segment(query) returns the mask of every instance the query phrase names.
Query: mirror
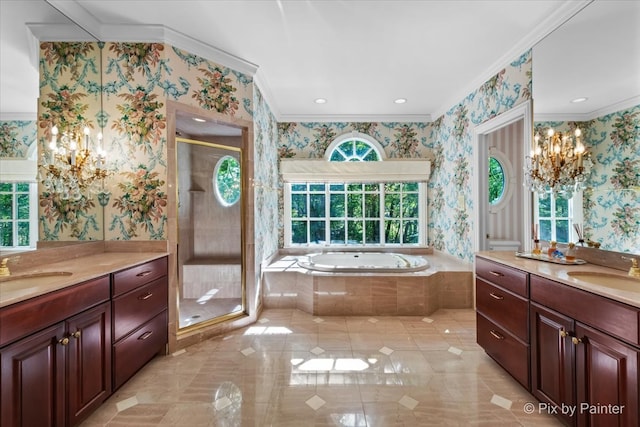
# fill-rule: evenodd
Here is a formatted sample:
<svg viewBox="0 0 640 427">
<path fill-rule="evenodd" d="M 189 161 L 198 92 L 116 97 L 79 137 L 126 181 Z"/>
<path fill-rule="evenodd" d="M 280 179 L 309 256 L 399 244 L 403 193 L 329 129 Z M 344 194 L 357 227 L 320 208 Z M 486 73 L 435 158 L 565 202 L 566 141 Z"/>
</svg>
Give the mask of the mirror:
<svg viewBox="0 0 640 427">
<path fill-rule="evenodd" d="M 35 180 L 40 155 L 37 141 L 38 137 L 38 114 L 40 90 L 40 76 L 38 60 L 39 46 L 35 37 L 54 38 L 61 40 L 87 40 L 96 41 L 93 37 L 51 5 L 45 1 L 24 2 L 20 1 L 1 1 L 0 6 L 1 11 L 0 40 L 0 93 L 2 93 L 0 109 L 0 124 L 2 131 L 0 149 L 0 182 L 22 182 Z M 15 212 L 29 212 L 26 214 L 18 214 L 21 221 L 25 220 L 24 215 L 28 218 L 22 229 L 29 229 L 25 232 L 13 232 L 13 236 L 29 234 L 29 244 L 23 245 L 25 239 L 20 240 L 19 250 L 34 249 L 39 237 L 43 235 L 43 223 L 38 221 L 38 188 L 34 181 L 30 186 L 29 194 L 30 202 L 18 207 Z M 95 219 L 100 229 L 99 233 L 91 235 L 87 240 L 102 240 L 102 217 L 98 214 Z M 99 92 L 96 96 L 99 109 L 100 97 Z M 3 246 L 5 246 L 5 237 L 3 228 Z"/>
<path fill-rule="evenodd" d="M 601 249 L 640 254 L 640 185 L 638 174 L 640 155 L 640 59 L 640 42 L 639 29 L 640 3 L 624 1 L 593 1 L 533 48 L 533 78 L 534 126 L 539 132 L 549 127 L 564 132 L 580 126 L 594 164 L 583 199 L 583 225 L 585 238 L 601 243 Z M 581 97 L 588 98 L 583 102 L 570 102 Z"/>
<path fill-rule="evenodd" d="M 241 165 L 243 160 L 243 147 L 242 129 L 188 113 L 176 111 L 175 165 L 177 186 L 177 216 L 178 328 L 182 331 L 191 329 L 204 323 L 215 323 L 245 313 L 246 305 L 243 264 L 243 210 Z"/>
</svg>

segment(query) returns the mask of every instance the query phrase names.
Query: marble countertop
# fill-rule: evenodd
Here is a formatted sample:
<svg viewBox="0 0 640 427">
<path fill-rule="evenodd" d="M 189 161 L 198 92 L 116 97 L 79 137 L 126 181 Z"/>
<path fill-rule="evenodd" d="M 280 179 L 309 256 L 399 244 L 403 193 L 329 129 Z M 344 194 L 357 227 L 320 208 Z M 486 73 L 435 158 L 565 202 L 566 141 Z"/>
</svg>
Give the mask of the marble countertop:
<svg viewBox="0 0 640 427">
<path fill-rule="evenodd" d="M 105 252 L 97 254 L 93 254 L 77 258 L 45 264 L 27 270 L 16 272 L 7 277 L 0 277 L 0 307 L 6 306 L 90 280 L 153 260 L 166 256 L 166 252 Z M 46 275 L 51 272 L 55 273 L 62 272 L 72 273 L 70 275 Z M 29 276 L 33 277 L 33 280 L 28 280 Z"/>
<path fill-rule="evenodd" d="M 638 279 L 638 285 L 636 289 L 632 290 L 622 290 L 609 287 L 605 285 L 598 285 L 583 281 L 569 275 L 568 273 L 574 271 L 578 271 L 613 274 L 618 276 L 627 277 L 626 272 L 593 264 L 572 265 L 558 264 L 531 259 L 516 257 L 514 251 L 482 251 L 475 253 L 478 257 L 498 262 L 514 268 L 518 269 L 583 290 L 640 308 L 640 279 Z M 605 276 L 602 283 L 606 283 L 607 278 Z"/>
</svg>

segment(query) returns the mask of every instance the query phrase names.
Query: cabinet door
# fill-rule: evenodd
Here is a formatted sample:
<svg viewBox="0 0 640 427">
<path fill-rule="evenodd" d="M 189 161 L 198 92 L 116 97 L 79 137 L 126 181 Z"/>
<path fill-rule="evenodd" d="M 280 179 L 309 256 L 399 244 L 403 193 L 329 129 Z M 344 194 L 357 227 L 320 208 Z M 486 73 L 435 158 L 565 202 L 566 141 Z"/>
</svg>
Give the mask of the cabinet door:
<svg viewBox="0 0 640 427">
<path fill-rule="evenodd" d="M 1 396 L 0 424 L 4 427 L 32 427 L 65 426 L 64 404 L 65 348 L 67 341 L 62 341 L 65 330 L 62 322 L 16 342 L 0 350 Z"/>
<path fill-rule="evenodd" d="M 69 335 L 68 356 L 68 371 L 66 376 L 68 393 L 67 400 L 68 426 L 76 425 L 97 408 L 111 394 L 111 347 L 110 318 L 111 308 L 110 303 L 106 303 L 84 312 L 68 320 L 65 325 Z"/>
<path fill-rule="evenodd" d="M 572 343 L 570 334 L 574 328 L 574 323 L 572 319 L 532 302 L 531 307 L 531 343 L 532 355 L 531 366 L 532 394 L 541 401 L 553 405 L 557 408 L 562 408 L 563 404 L 571 407 L 575 406 L 575 397 L 573 385 L 575 376 L 574 365 L 574 347 Z M 564 421 L 570 425 L 574 425 L 576 420 L 571 418 L 568 413 L 563 414 L 558 409 L 557 414 L 562 417 Z"/>
<path fill-rule="evenodd" d="M 610 336 L 577 322 L 576 329 L 576 337 L 580 340 L 576 344 L 577 391 L 579 424 L 587 426 L 639 426 L 638 383 L 638 350 Z"/>
</svg>

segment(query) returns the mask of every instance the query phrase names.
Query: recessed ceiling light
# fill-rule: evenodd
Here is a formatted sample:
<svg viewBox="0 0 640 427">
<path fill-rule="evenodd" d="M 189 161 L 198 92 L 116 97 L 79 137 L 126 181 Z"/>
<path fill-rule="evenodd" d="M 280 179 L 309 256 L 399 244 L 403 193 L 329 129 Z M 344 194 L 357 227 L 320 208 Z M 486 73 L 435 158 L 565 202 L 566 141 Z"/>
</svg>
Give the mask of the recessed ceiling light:
<svg viewBox="0 0 640 427">
<path fill-rule="evenodd" d="M 201 118 L 195 117 L 192 118 L 192 119 L 197 122 L 201 122 L 202 123 L 206 122 L 206 120 Z"/>
<path fill-rule="evenodd" d="M 322 98 L 318 98 L 313 101 L 317 104 L 324 104 L 328 101 L 326 99 Z"/>
<path fill-rule="evenodd" d="M 581 97 L 574 99 L 570 102 L 573 103 L 579 103 L 587 101 L 589 99 L 586 97 Z"/>
<path fill-rule="evenodd" d="M 394 99 L 394 103 L 399 104 L 403 104 L 407 102 L 407 99 L 403 98 L 399 98 L 395 100 Z"/>
</svg>

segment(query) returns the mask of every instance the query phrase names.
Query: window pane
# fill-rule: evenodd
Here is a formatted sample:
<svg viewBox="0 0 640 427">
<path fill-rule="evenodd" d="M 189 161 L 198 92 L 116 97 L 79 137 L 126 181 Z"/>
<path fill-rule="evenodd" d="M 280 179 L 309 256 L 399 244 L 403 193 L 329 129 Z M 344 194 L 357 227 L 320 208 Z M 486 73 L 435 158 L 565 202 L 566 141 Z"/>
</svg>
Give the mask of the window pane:
<svg viewBox="0 0 640 427">
<path fill-rule="evenodd" d="M 309 191 L 325 191 L 325 184 L 321 183 L 317 183 L 313 184 L 309 184 Z"/>
<path fill-rule="evenodd" d="M 539 239 L 548 241 L 552 240 L 552 224 L 550 220 L 540 220 L 540 230 Z"/>
<path fill-rule="evenodd" d="M 378 220 L 373 221 L 368 219 L 365 223 L 365 243 L 380 243 L 380 221 Z"/>
<path fill-rule="evenodd" d="M 29 183 L 25 183 L 23 182 L 21 183 L 16 183 L 16 191 L 19 192 L 29 192 Z"/>
<path fill-rule="evenodd" d="M 345 185 L 342 183 L 338 183 L 340 184 L 330 184 L 330 191 L 344 191 L 345 189 Z"/>
<path fill-rule="evenodd" d="M 307 198 L 306 194 L 293 194 L 291 197 L 291 214 L 292 218 L 299 218 L 307 216 L 307 208 L 306 204 Z"/>
<path fill-rule="evenodd" d="M 0 241 L 2 245 L 8 247 L 13 246 L 13 235 L 12 222 L 0 222 Z"/>
<path fill-rule="evenodd" d="M 362 184 L 360 183 L 349 183 L 347 186 L 347 190 L 350 191 L 362 191 Z"/>
<path fill-rule="evenodd" d="M 342 153 L 338 150 L 334 150 L 330 157 L 330 161 L 344 161 L 345 159 L 345 158 Z"/>
<path fill-rule="evenodd" d="M 377 154 L 374 150 L 371 150 L 366 156 L 361 159 L 364 161 L 378 161 L 379 159 L 378 155 Z"/>
<path fill-rule="evenodd" d="M 330 224 L 331 244 L 345 244 L 345 221 L 331 221 Z"/>
<path fill-rule="evenodd" d="M 316 218 L 325 216 L 325 194 L 310 194 L 310 217 Z"/>
<path fill-rule="evenodd" d="M 569 221 L 567 220 L 556 220 L 556 240 L 559 242 L 564 243 L 568 243 L 569 241 Z"/>
<path fill-rule="evenodd" d="M 489 162 L 489 204 L 495 204 L 499 202 L 503 195 L 505 187 L 505 174 L 502 166 L 500 162 L 494 157 L 490 157 Z"/>
<path fill-rule="evenodd" d="M 400 217 L 400 194 L 387 194 L 385 197 L 385 218 L 396 218 Z"/>
<path fill-rule="evenodd" d="M 356 142 L 351 140 L 349 141 L 345 141 L 344 143 L 340 144 L 339 149 L 348 157 L 353 157 L 354 155 L 354 142 Z"/>
<path fill-rule="evenodd" d="M 291 187 L 292 191 L 306 191 L 307 187 L 307 185 L 305 184 L 292 184 Z"/>
<path fill-rule="evenodd" d="M 292 221 L 292 243 L 296 243 L 300 244 L 303 243 L 307 243 L 307 221 Z"/>
<path fill-rule="evenodd" d="M 364 188 L 366 192 L 367 191 L 373 191 L 378 192 L 379 190 L 379 184 L 375 184 L 368 183 L 370 184 L 365 184 Z"/>
<path fill-rule="evenodd" d="M 356 141 L 356 155 L 362 159 L 364 159 L 370 152 L 374 151 L 367 143 L 360 141 Z M 378 159 L 373 159 L 376 160 Z"/>
<path fill-rule="evenodd" d="M 386 243 L 400 243 L 400 236 L 401 224 L 399 220 L 389 221 L 385 221 L 385 239 Z"/>
<path fill-rule="evenodd" d="M 26 222 L 22 221 L 18 223 L 18 246 L 29 246 L 29 222 Z"/>
<path fill-rule="evenodd" d="M 11 192 L 12 190 L 12 183 L 9 183 L 3 182 L 1 183 L 0 184 L 0 192 Z"/>
<path fill-rule="evenodd" d="M 559 217 L 567 218 L 569 213 L 569 204 L 568 199 L 562 196 L 558 195 L 555 199 L 556 216 Z"/>
<path fill-rule="evenodd" d="M 401 184 L 399 183 L 385 183 L 385 192 L 399 192 L 401 188 Z"/>
<path fill-rule="evenodd" d="M 406 192 L 413 191 L 417 192 L 418 190 L 418 183 L 416 182 L 405 182 L 407 183 L 403 183 L 403 190 Z"/>
<path fill-rule="evenodd" d="M 310 243 L 325 243 L 325 221 L 310 221 Z"/>
<path fill-rule="evenodd" d="M 17 197 L 17 202 L 18 206 L 17 211 L 17 219 L 22 219 L 29 220 L 29 194 L 19 194 Z"/>
<path fill-rule="evenodd" d="M 408 221 L 404 221 L 403 243 L 408 243 L 415 244 L 419 242 L 419 228 L 418 230 L 419 225 L 418 220 L 412 220 Z"/>
<path fill-rule="evenodd" d="M 348 244 L 363 244 L 363 221 L 359 220 L 360 221 L 348 221 L 348 238 L 347 240 Z"/>
<path fill-rule="evenodd" d="M 547 218 L 551 216 L 551 200 L 550 193 L 545 193 L 547 194 L 543 197 L 538 196 L 539 204 L 539 216 L 541 217 L 545 217 Z"/>
<path fill-rule="evenodd" d="M 354 217 L 358 218 L 362 217 L 362 194 L 348 194 L 348 203 L 347 216 L 354 218 Z"/>
<path fill-rule="evenodd" d="M 0 219 L 5 220 L 9 220 L 13 219 L 13 194 L 0 194 Z"/>
<path fill-rule="evenodd" d="M 345 217 L 345 194 L 330 194 L 330 215 L 333 219 L 333 217 Z"/>
<path fill-rule="evenodd" d="M 412 193 L 414 194 L 403 194 L 403 218 L 414 218 L 418 216 L 418 194 Z"/>
<path fill-rule="evenodd" d="M 379 194 L 375 193 L 376 194 L 365 194 L 365 218 L 379 217 L 379 213 L 380 201 Z"/>
</svg>

